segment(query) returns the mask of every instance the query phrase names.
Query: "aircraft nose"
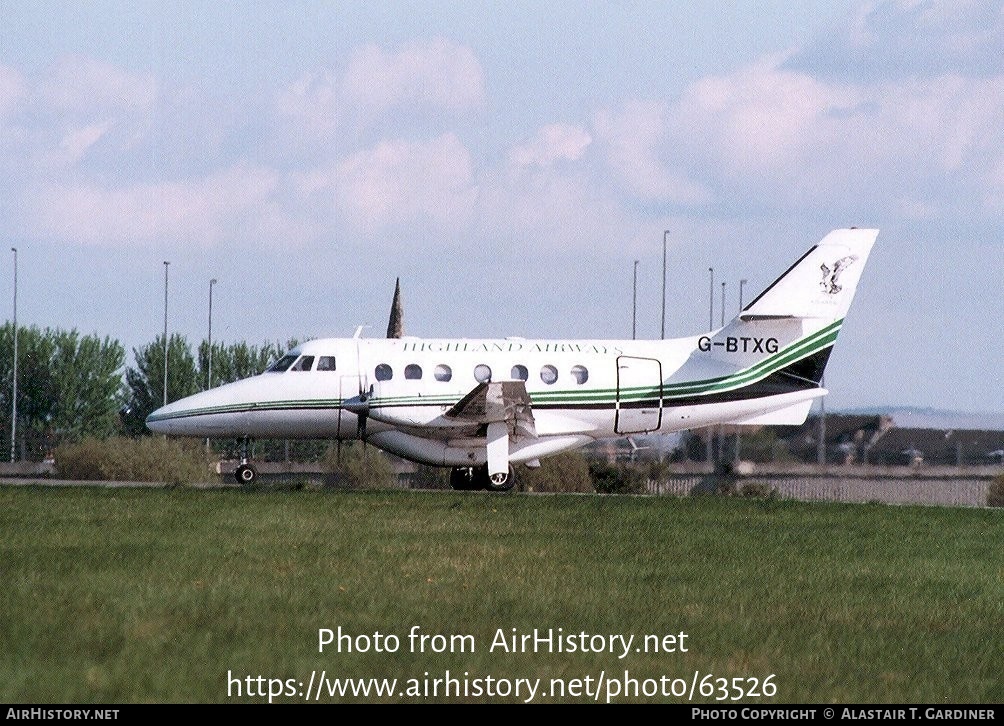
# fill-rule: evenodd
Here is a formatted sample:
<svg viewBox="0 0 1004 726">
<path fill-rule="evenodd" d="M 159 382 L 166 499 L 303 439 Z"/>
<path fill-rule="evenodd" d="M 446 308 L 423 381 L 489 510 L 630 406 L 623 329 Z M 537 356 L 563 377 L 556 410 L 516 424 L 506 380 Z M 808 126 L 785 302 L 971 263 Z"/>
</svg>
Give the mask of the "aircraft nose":
<svg viewBox="0 0 1004 726">
<path fill-rule="evenodd" d="M 145 421 L 145 425 L 151 432 L 159 434 L 170 434 L 171 426 L 169 421 L 172 404 L 158 408 L 148 415 Z"/>
<path fill-rule="evenodd" d="M 248 396 L 242 393 L 242 387 L 248 387 L 244 382 L 238 382 L 195 394 L 163 406 L 150 413 L 145 422 L 148 429 L 155 433 L 177 436 L 199 437 L 220 435 L 226 431 L 239 428 L 243 421 Z"/>
<path fill-rule="evenodd" d="M 160 434 L 189 435 L 197 433 L 194 429 L 198 423 L 198 417 L 194 416 L 204 404 L 205 393 L 200 393 L 170 403 L 158 408 L 148 415 L 145 424 L 150 431 Z"/>
</svg>

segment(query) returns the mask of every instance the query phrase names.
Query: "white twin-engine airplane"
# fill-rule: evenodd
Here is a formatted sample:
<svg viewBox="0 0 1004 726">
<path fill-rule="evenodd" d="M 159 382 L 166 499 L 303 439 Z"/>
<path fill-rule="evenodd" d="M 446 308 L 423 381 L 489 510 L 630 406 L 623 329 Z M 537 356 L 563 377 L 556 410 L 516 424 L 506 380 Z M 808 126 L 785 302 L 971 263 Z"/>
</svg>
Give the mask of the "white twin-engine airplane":
<svg viewBox="0 0 1004 726">
<path fill-rule="evenodd" d="M 318 339 L 297 346 L 260 375 L 202 392 L 162 407 L 148 417 L 147 426 L 156 433 L 193 437 L 243 438 L 241 465 L 234 471 L 239 482 L 251 483 L 257 474 L 246 457 L 249 439 L 262 437 L 360 439 L 406 459 L 428 465 L 452 467 L 451 484 L 457 489 L 507 490 L 514 485 L 513 464 L 539 465 L 539 459 L 598 439 L 653 432 L 665 433 L 717 424 L 802 424 L 814 400 L 828 393 L 821 385 L 823 372 L 878 231 L 852 228 L 831 231 L 724 327 L 698 336 L 668 340 L 397 339 Z"/>
</svg>

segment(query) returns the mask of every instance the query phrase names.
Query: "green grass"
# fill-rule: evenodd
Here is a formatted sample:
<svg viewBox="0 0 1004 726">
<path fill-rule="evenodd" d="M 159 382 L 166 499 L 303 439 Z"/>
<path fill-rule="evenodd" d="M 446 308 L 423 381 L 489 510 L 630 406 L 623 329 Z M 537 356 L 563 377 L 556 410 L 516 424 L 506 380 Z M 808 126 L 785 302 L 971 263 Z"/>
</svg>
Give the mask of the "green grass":
<svg viewBox="0 0 1004 726">
<path fill-rule="evenodd" d="M 777 702 L 1001 702 L 1004 610 L 1004 522 L 998 510 L 843 505 L 705 498 L 686 499 L 585 496 L 501 496 L 476 493 L 189 490 L 0 487 L 0 702 L 227 702 L 227 673 L 308 681 L 313 670 L 335 676 L 408 678 L 468 672 L 470 677 L 581 678 L 630 672 L 633 678 L 774 677 Z M 560 628 L 569 633 L 636 635 L 687 632 L 689 652 L 673 654 L 489 653 L 495 630 Z M 402 639 L 398 653 L 318 653 L 318 628 L 338 628 L 353 634 L 395 634 Z M 471 634 L 475 653 L 411 653 L 406 635 L 413 624 L 427 634 Z"/>
</svg>

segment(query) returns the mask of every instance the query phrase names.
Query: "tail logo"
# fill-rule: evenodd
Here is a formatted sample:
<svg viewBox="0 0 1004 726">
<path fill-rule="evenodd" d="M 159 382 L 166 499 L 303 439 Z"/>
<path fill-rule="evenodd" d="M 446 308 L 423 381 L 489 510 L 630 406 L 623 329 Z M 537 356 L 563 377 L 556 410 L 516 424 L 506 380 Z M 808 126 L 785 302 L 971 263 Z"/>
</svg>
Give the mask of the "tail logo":
<svg viewBox="0 0 1004 726">
<path fill-rule="evenodd" d="M 820 266 L 822 277 L 820 284 L 821 289 L 827 294 L 834 295 L 838 293 L 842 290 L 842 286 L 838 283 L 838 279 L 842 272 L 846 269 L 859 258 L 855 255 L 849 255 L 838 260 L 834 263 L 832 269 L 825 263 Z"/>
</svg>

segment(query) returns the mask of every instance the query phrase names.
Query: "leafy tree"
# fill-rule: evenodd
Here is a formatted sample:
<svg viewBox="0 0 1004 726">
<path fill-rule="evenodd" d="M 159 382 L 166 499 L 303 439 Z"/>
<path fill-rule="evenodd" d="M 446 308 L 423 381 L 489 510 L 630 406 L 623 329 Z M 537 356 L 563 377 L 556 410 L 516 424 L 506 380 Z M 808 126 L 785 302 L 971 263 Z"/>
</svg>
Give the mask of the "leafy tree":
<svg viewBox="0 0 1004 726">
<path fill-rule="evenodd" d="M 149 433 L 145 426 L 145 420 L 150 414 L 164 403 L 164 336 L 158 336 L 155 342 L 133 350 L 136 367 L 130 367 L 126 369 L 127 404 L 122 413 L 123 424 L 127 433 L 134 435 Z M 168 403 L 195 393 L 200 390 L 199 379 L 193 354 L 186 338 L 177 333 L 170 336 L 167 353 L 168 370 L 167 391 Z"/>
<path fill-rule="evenodd" d="M 76 330 L 46 329 L 18 327 L 18 446 L 21 457 L 41 458 L 60 442 L 77 440 L 88 432 L 101 437 L 111 434 L 116 426 L 124 351 L 117 341 L 92 335 L 81 336 Z M 0 378 L 3 387 L 0 393 L 1 420 L 6 431 L 10 430 L 11 397 L 13 378 L 13 324 L 7 323 L 0 327 Z"/>
<path fill-rule="evenodd" d="M 107 437 L 115 433 L 121 401 L 121 371 L 124 361 L 124 349 L 119 342 L 106 337 L 102 340 L 95 336 L 80 336 L 75 330 L 67 331 L 54 331 L 52 356 L 50 365 L 52 400 L 51 420 L 53 426 L 66 440 L 77 440 L 85 436 Z"/>
<path fill-rule="evenodd" d="M 251 345 L 245 342 L 240 342 L 227 345 L 217 342 L 212 345 L 212 387 L 246 378 L 261 373 L 273 362 L 288 350 L 296 345 L 296 341 L 290 341 L 285 348 L 281 343 L 264 342 L 261 346 Z M 198 357 L 199 384 L 202 389 L 207 387 L 209 368 L 209 342 L 204 340 L 199 344 Z"/>
</svg>

